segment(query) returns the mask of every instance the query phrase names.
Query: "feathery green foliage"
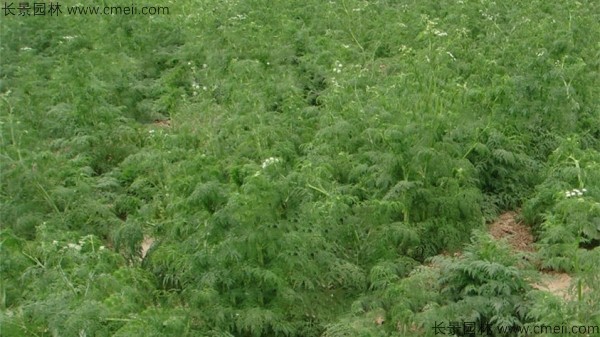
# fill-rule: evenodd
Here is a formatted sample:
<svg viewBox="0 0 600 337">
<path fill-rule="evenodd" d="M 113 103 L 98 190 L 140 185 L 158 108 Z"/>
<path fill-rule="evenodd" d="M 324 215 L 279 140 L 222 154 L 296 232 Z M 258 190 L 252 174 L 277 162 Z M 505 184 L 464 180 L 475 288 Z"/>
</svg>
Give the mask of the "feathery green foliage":
<svg viewBox="0 0 600 337">
<path fill-rule="evenodd" d="M 428 335 L 435 319 L 473 320 L 495 326 L 598 321 L 598 275 L 600 106 L 598 3 L 591 1 L 517 1 L 509 5 L 491 1 L 308 1 L 299 6 L 285 2 L 227 0 L 219 2 L 169 2 L 170 15 L 119 15 L 5 16 L 0 24 L 0 272 L 0 330 L 6 336 L 377 336 Z M 572 302 L 562 300 L 529 288 L 529 272 L 506 247 L 477 232 L 502 211 L 520 208 L 535 232 L 543 267 L 569 271 L 575 279 Z M 432 256 L 459 250 L 472 239 L 462 258 L 437 258 L 433 268 L 424 267 Z M 567 198 L 565 192 L 585 189 L 581 196 Z"/>
</svg>

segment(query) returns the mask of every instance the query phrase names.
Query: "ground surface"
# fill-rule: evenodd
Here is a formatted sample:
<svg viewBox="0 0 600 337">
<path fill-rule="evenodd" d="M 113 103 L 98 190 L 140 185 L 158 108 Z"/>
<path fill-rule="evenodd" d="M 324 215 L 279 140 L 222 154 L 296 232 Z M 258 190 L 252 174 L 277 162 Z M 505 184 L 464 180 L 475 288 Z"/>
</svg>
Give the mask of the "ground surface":
<svg viewBox="0 0 600 337">
<path fill-rule="evenodd" d="M 142 259 L 144 258 L 151 247 L 155 240 L 155 239 L 151 237 L 145 236 L 143 241 L 141 245 Z"/>
<path fill-rule="evenodd" d="M 490 234 L 495 238 L 499 240 L 506 239 L 511 246 L 515 251 L 528 252 L 535 252 L 534 239 L 532 234 L 530 228 L 518 220 L 518 212 L 510 211 L 500 215 L 497 220 L 490 224 L 489 229 Z M 542 277 L 540 282 L 532 284 L 534 288 L 546 291 L 566 299 L 568 298 L 568 292 L 571 281 L 571 276 L 565 273 L 541 271 Z"/>
<path fill-rule="evenodd" d="M 517 214 L 516 212 L 511 211 L 502 214 L 497 220 L 490 225 L 489 230 L 490 234 L 496 239 L 506 239 L 511 246 L 517 251 L 530 252 L 535 251 L 534 244 L 534 239 L 529 227 L 516 220 Z"/>
</svg>

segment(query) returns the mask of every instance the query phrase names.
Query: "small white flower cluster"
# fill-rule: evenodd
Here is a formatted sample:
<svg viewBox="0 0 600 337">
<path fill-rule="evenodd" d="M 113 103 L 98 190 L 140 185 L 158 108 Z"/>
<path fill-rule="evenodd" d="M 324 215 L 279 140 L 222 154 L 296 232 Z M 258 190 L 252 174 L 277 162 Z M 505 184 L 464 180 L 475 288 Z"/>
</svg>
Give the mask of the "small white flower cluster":
<svg viewBox="0 0 600 337">
<path fill-rule="evenodd" d="M 69 243 L 66 248 L 78 250 L 76 251 L 80 251 L 82 247 L 80 246 L 82 245 L 71 243 Z"/>
<path fill-rule="evenodd" d="M 491 21 L 495 21 L 496 17 L 493 15 L 487 13 L 482 10 L 479 10 L 480 13 L 484 19 Z"/>
<path fill-rule="evenodd" d="M 26 47 L 22 47 L 21 46 L 20 51 L 30 51 L 33 49 L 30 47 L 24 46 Z"/>
<path fill-rule="evenodd" d="M 192 87 L 194 91 L 193 90 L 193 95 L 195 96 L 199 93 L 196 91 L 200 89 L 200 85 L 198 83 L 194 81 L 192 84 Z"/>
<path fill-rule="evenodd" d="M 434 34 L 435 35 L 439 37 L 443 37 L 448 35 L 447 32 L 442 31 L 438 29 L 433 29 L 432 31 Z"/>
<path fill-rule="evenodd" d="M 401 45 L 399 49 L 400 53 L 404 55 L 412 53 L 414 50 L 412 48 L 405 45 Z"/>
<path fill-rule="evenodd" d="M 194 80 L 191 84 L 191 86 L 193 90 L 192 94 L 195 96 L 198 95 L 198 91 L 201 89 L 205 91 L 209 89 L 206 86 L 202 86 Z M 190 68 L 192 74 L 196 74 L 196 67 L 193 62 L 189 61 L 188 60 L 187 64 Z M 202 64 L 202 69 L 205 69 L 209 66 L 206 64 Z"/>
<path fill-rule="evenodd" d="M 453 61 L 457 61 L 456 60 L 455 56 L 451 53 L 452 52 L 446 51 L 446 55 L 447 54 L 451 57 Z"/>
<path fill-rule="evenodd" d="M 584 188 L 580 190 L 578 189 L 574 189 L 570 191 L 566 191 L 565 194 L 566 197 L 568 198 L 572 197 L 581 196 L 588 191 Z"/>
<path fill-rule="evenodd" d="M 337 82 L 336 78 L 332 77 L 331 80 L 332 85 L 337 88 L 341 87 L 341 85 Z"/>
<path fill-rule="evenodd" d="M 244 14 L 237 14 L 236 16 L 228 18 L 230 19 L 228 20 L 235 20 L 239 21 L 244 20 L 248 17 Z"/>
<path fill-rule="evenodd" d="M 79 243 L 67 243 L 67 245 L 62 247 L 62 250 L 66 250 L 71 249 L 80 252 L 86 243 L 86 241 L 89 241 L 92 245 L 93 243 L 93 236 L 91 235 L 87 235 L 82 237 L 81 238 L 78 242 Z M 52 243 L 55 247 L 59 245 L 59 241 L 53 239 Z M 101 251 L 105 250 L 107 248 L 103 245 L 102 245 L 97 248 Z"/>
<path fill-rule="evenodd" d="M 463 27 L 455 29 L 455 30 L 458 36 L 462 37 L 466 37 L 469 33 L 469 30 L 467 28 Z"/>
<path fill-rule="evenodd" d="M 338 61 L 336 61 L 334 65 L 333 71 L 337 73 L 341 73 L 343 65 Z"/>
<path fill-rule="evenodd" d="M 93 239 L 94 238 L 90 235 L 85 235 L 87 236 L 83 236 L 78 242 L 78 244 L 72 243 L 68 243 L 66 247 L 64 248 L 73 249 L 79 251 L 81 250 L 83 245 L 85 244 L 86 240 L 88 240 L 91 242 Z"/>
<path fill-rule="evenodd" d="M 430 20 L 428 16 L 426 15 L 422 16 L 422 18 L 428 22 L 425 29 L 425 33 L 431 33 L 436 36 L 441 37 L 448 36 L 447 32 L 441 30 L 437 28 L 438 22 L 439 19 L 435 18 L 437 19 Z"/>
<path fill-rule="evenodd" d="M 262 169 L 264 169 L 269 166 L 276 163 L 280 162 L 280 159 L 274 157 L 270 157 L 270 158 L 265 159 L 261 165 Z"/>
</svg>

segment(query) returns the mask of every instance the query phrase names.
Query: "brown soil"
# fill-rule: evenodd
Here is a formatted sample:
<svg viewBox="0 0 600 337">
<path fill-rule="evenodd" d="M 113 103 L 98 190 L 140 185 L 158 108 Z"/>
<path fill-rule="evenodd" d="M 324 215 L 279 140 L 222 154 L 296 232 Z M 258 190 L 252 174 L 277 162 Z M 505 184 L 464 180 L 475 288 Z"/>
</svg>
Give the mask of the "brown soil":
<svg viewBox="0 0 600 337">
<path fill-rule="evenodd" d="M 501 214 L 498 219 L 489 226 L 489 232 L 497 240 L 506 239 L 511 246 L 515 251 L 528 252 L 535 252 L 534 239 L 529 227 L 525 225 L 521 222 L 516 220 L 517 213 L 512 211 Z M 571 282 L 571 276 L 565 273 L 541 271 L 541 279 L 539 283 L 532 284 L 533 287 L 540 290 L 547 291 L 564 299 L 569 300 L 569 289 Z"/>
<path fill-rule="evenodd" d="M 542 272 L 542 278 L 540 282 L 532 284 L 533 288 L 549 292 L 566 300 L 570 299 L 569 293 L 569 289 L 571 282 L 571 276 L 565 273 L 553 272 Z"/>
<path fill-rule="evenodd" d="M 164 127 L 170 127 L 171 125 L 171 121 L 168 119 L 162 120 L 158 120 L 158 119 L 153 122 L 153 123 L 155 126 Z"/>
<path fill-rule="evenodd" d="M 155 240 L 151 237 L 144 237 L 144 239 L 141 246 L 141 254 L 142 259 L 144 259 L 148 251 L 151 247 Z"/>
<path fill-rule="evenodd" d="M 508 242 L 515 250 L 525 252 L 534 252 L 534 239 L 529 228 L 521 222 L 517 222 L 515 218 L 516 218 L 517 213 L 512 211 L 504 213 L 494 222 L 490 225 L 489 230 L 490 234 L 497 240 L 506 239 Z"/>
</svg>

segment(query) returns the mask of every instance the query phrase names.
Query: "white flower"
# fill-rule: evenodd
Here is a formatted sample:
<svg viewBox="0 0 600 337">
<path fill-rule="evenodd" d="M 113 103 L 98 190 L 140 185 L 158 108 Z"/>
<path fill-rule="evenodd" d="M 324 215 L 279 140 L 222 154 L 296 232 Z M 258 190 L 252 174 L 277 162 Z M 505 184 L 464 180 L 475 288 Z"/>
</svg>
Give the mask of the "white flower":
<svg viewBox="0 0 600 337">
<path fill-rule="evenodd" d="M 341 69 L 343 66 L 339 61 L 335 61 L 334 67 L 333 68 L 333 72 L 340 73 L 341 73 Z"/>
<path fill-rule="evenodd" d="M 28 46 L 20 48 L 21 51 L 29 51 L 33 49 L 30 47 L 26 47 Z"/>
<path fill-rule="evenodd" d="M 105 249 L 105 246 L 100 246 L 99 249 L 101 251 Z"/>
<path fill-rule="evenodd" d="M 236 16 L 228 18 L 230 19 L 228 20 L 244 20 L 246 19 L 246 15 L 242 14 L 237 14 Z"/>
<path fill-rule="evenodd" d="M 587 189 L 583 188 L 581 190 L 577 189 L 574 189 L 570 191 L 566 191 L 565 194 L 566 197 L 568 198 L 578 196 L 583 196 L 583 194 L 587 192 Z"/>
<path fill-rule="evenodd" d="M 274 157 L 270 157 L 270 158 L 265 159 L 261 165 L 262 169 L 264 169 L 269 166 L 273 164 L 277 163 L 281 160 L 279 159 Z"/>
<path fill-rule="evenodd" d="M 445 32 L 437 29 L 433 29 L 433 33 L 437 36 L 441 37 L 449 35 Z"/>
<path fill-rule="evenodd" d="M 68 248 L 78 250 L 76 251 L 80 251 L 81 250 L 81 246 L 77 244 L 71 243 L 69 243 L 68 246 Z"/>
</svg>

